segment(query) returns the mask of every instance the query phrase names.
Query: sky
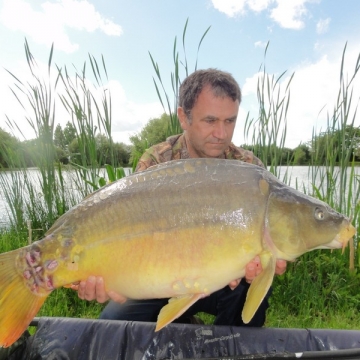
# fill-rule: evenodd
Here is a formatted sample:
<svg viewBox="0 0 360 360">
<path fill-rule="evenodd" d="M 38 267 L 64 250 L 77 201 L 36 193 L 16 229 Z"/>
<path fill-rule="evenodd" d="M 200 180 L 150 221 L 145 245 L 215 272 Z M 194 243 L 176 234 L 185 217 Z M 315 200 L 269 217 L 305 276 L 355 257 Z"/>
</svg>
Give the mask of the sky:
<svg viewBox="0 0 360 360">
<path fill-rule="evenodd" d="M 182 43 L 184 26 L 188 18 L 185 41 L 189 73 L 195 69 L 196 61 L 198 69 L 217 68 L 231 73 L 239 83 L 243 96 L 233 140 L 236 145 L 251 142 L 244 135 L 245 118 L 256 119 L 258 115 L 257 88 L 257 79 L 264 69 L 270 78 L 276 79 L 280 77 L 279 84 L 282 94 L 292 74 L 287 122 L 286 146 L 293 148 L 311 139 L 313 131 L 317 133 L 326 129 L 328 117 L 332 114 L 339 88 L 341 58 L 346 44 L 346 53 L 344 66 L 346 76 L 351 77 L 360 52 L 360 1 L 354 0 L 124 0 L 0 0 L 0 127 L 23 140 L 22 135 L 8 127 L 7 119 L 19 126 L 27 139 L 35 137 L 25 118 L 34 117 L 29 106 L 20 107 L 13 93 L 15 80 L 12 74 L 25 83 L 31 78 L 24 51 L 25 38 L 36 61 L 46 79 L 50 50 L 53 43 L 51 76 L 57 73 L 57 67 L 71 70 L 75 68 L 82 70 L 85 62 L 90 70 L 89 53 L 101 65 L 103 56 L 109 78 L 104 77 L 101 90 L 109 89 L 112 101 L 112 136 L 115 142 L 130 143 L 129 136 L 139 133 L 150 119 L 158 117 L 164 112 L 153 83 L 154 71 L 149 52 L 158 64 L 166 90 L 171 97 L 171 74 L 174 70 L 173 61 L 174 38 L 176 38 L 179 58 L 184 64 L 185 58 Z M 56 99 L 55 124 L 59 123 L 64 127 L 70 116 Z M 360 97 L 360 81 L 358 75 L 353 84 L 353 97 L 354 109 Z M 209 26 L 208 31 L 197 54 L 199 42 Z M 184 78 L 185 71 L 181 66 L 180 77 Z M 355 124 L 360 125 L 357 118 Z"/>
</svg>

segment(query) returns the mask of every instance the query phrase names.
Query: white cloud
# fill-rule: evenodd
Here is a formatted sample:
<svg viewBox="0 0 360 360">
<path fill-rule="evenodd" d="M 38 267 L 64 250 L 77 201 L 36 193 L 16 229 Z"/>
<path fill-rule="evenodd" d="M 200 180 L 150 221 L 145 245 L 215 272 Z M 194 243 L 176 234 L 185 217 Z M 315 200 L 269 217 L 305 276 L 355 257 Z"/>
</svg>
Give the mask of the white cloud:
<svg viewBox="0 0 360 360">
<path fill-rule="evenodd" d="M 42 2 L 40 11 L 33 9 L 27 0 L 4 0 L 0 15 L 0 20 L 3 25 L 14 31 L 20 31 L 37 43 L 49 46 L 54 42 L 57 49 L 69 53 L 76 51 L 80 45 L 71 42 L 66 30 L 69 29 L 91 32 L 99 30 L 110 36 L 119 36 L 123 33 L 121 27 L 110 20 L 105 18 L 97 12 L 94 6 L 85 0 L 78 1 L 74 0 L 60 0 L 56 2 Z"/>
<path fill-rule="evenodd" d="M 104 89 L 111 93 L 112 107 L 112 135 L 114 141 L 129 143 L 129 136 L 139 132 L 151 118 L 158 117 L 164 112 L 160 102 L 146 103 L 137 103 L 128 99 L 125 91 L 119 81 L 111 80 L 101 88 L 96 89 L 91 83 L 87 82 L 87 85 L 91 93 L 95 98 L 98 104 L 101 104 Z M 1 108 L 0 123 L 1 128 L 12 133 L 21 140 L 25 139 L 15 128 L 14 132 L 6 125 L 6 114 L 9 118 L 11 123 L 20 127 L 22 132 L 26 139 L 30 139 L 35 137 L 35 133 L 25 118 L 29 117 L 35 120 L 35 116 L 26 99 L 22 97 L 20 91 L 16 91 L 14 84 L 14 78 L 7 73 L 4 69 L 0 68 L 0 78 L 3 80 L 0 83 L 0 98 L 3 99 Z M 33 83 L 33 79 L 30 75 L 28 67 L 25 61 L 18 64 L 16 70 L 11 72 L 24 83 Z M 59 123 L 64 128 L 67 122 L 71 120 L 71 116 L 65 109 L 59 100 L 56 104 L 55 124 Z M 37 75 L 47 83 L 47 64 L 38 62 L 38 69 Z M 23 103 L 25 109 L 18 103 L 15 97 L 10 90 L 10 86 L 14 89 Z M 57 86 L 57 93 L 65 94 L 60 81 Z M 55 84 L 56 69 L 52 69 L 53 79 L 50 83 Z M 79 97 L 82 98 L 80 87 L 76 90 Z M 94 107 L 93 110 L 94 115 L 96 111 Z"/>
<path fill-rule="evenodd" d="M 268 8 L 270 4 L 274 2 L 274 0 L 247 0 L 247 4 L 251 10 L 255 11 L 256 12 L 260 12 L 267 9 Z"/>
<path fill-rule="evenodd" d="M 30 129 L 27 127 L 27 123 L 25 118 L 26 112 L 19 103 L 11 91 L 10 88 L 14 89 L 15 80 L 7 71 L 8 70 L 11 74 L 24 83 L 28 82 L 30 78 L 26 75 L 28 72 L 28 68 L 25 60 L 15 64 L 16 68 L 16 72 L 11 69 L 6 70 L 2 67 L 0 67 L 0 76 L 1 80 L 0 85 L 0 97 L 2 100 L 0 118 L 0 127 L 5 130 L 9 132 L 9 128 L 6 125 L 6 115 L 12 121 L 22 128 L 25 132 L 30 133 Z M 20 135 L 16 132 L 16 137 L 17 135 L 20 139 Z"/>
<path fill-rule="evenodd" d="M 277 0 L 211 0 L 212 4 L 214 8 L 230 17 L 234 17 L 239 14 L 241 15 L 245 13 L 247 6 L 251 10 L 255 12 L 260 12 L 267 9 L 271 3 Z"/>
<path fill-rule="evenodd" d="M 308 2 L 318 2 L 321 0 L 211 0 L 213 6 L 216 9 L 230 17 L 234 17 L 237 15 L 244 15 L 247 9 L 256 12 L 268 10 L 271 19 L 284 28 L 295 29 L 300 29 L 304 27 L 304 23 L 303 18 L 309 13 L 305 6 Z"/>
<path fill-rule="evenodd" d="M 246 0 L 211 0 L 214 7 L 216 9 L 230 17 L 233 17 L 238 14 L 242 14 L 244 12 L 244 8 L 246 3 Z"/>
<path fill-rule="evenodd" d="M 316 30 L 318 34 L 323 34 L 327 32 L 328 30 L 331 19 L 329 18 L 325 19 L 320 19 L 316 25 Z"/>
<path fill-rule="evenodd" d="M 56 3 L 50 2 L 46 2 L 41 5 L 44 10 L 44 14 L 52 19 L 60 19 L 60 23 L 70 28 L 92 32 L 99 29 L 109 36 L 119 36 L 123 33 L 121 27 L 110 20 L 105 18 L 99 13 L 95 9 L 94 5 L 85 0 L 62 0 Z"/>
<path fill-rule="evenodd" d="M 338 57 L 330 59 L 329 57 L 324 56 L 316 62 L 311 64 L 303 64 L 293 70 L 295 74 L 290 86 L 291 96 L 290 104 L 287 117 L 287 131 L 286 146 L 293 148 L 299 145 L 300 141 L 305 142 L 311 140 L 313 129 L 317 134 L 320 131 L 325 131 L 328 125 L 327 120 L 333 113 L 339 89 L 339 79 L 341 59 Z M 243 102 L 242 106 L 245 114 L 249 110 L 252 117 L 257 118 L 258 114 L 258 107 L 256 98 L 257 84 L 259 74 L 255 74 L 247 79 L 242 89 L 243 97 Z M 358 55 L 357 49 L 353 51 L 348 49 L 346 56 L 345 69 L 344 73 L 350 78 L 353 73 L 354 65 Z M 349 118 L 354 114 L 355 107 L 359 101 L 360 95 L 359 91 L 360 87 L 360 75 L 359 73 L 353 85 L 354 91 L 352 99 L 353 105 Z M 291 71 L 287 77 L 282 80 L 282 86 L 288 82 Z M 356 126 L 359 126 L 359 120 L 357 120 Z"/>
<path fill-rule="evenodd" d="M 254 46 L 257 48 L 265 48 L 267 44 L 267 42 L 259 41 L 258 41 L 254 43 Z"/>
<path fill-rule="evenodd" d="M 273 9 L 271 11 L 270 17 L 282 27 L 285 28 L 296 29 L 300 29 L 304 27 L 304 23 L 301 19 L 308 13 L 305 7 L 305 3 L 309 0 L 277 0 L 277 6 Z"/>
<path fill-rule="evenodd" d="M 160 102 L 148 103 L 136 103 L 128 99 L 122 86 L 118 81 L 110 81 L 107 86 L 111 93 L 113 111 L 112 128 L 114 136 L 114 140 L 118 141 L 129 142 L 124 140 L 116 140 L 121 138 L 123 139 L 140 131 L 151 118 L 160 117 L 163 112 L 164 112 Z"/>
</svg>

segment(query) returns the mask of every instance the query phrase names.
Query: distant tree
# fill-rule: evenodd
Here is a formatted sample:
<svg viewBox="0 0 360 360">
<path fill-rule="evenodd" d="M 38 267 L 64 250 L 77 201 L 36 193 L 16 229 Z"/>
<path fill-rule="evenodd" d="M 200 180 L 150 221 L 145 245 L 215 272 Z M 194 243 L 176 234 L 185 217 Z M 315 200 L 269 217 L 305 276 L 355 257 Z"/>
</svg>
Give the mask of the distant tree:
<svg viewBox="0 0 360 360">
<path fill-rule="evenodd" d="M 0 128 L 0 166 L 2 167 L 6 167 L 17 166 L 18 161 L 17 156 L 17 152 L 19 148 L 19 141 L 13 136 L 4 130 Z"/>
<path fill-rule="evenodd" d="M 114 167 L 123 166 L 128 166 L 130 157 L 131 147 L 123 143 L 111 143 L 107 136 L 101 134 L 97 134 L 96 138 L 98 162 L 102 166 L 106 164 L 111 164 L 114 159 Z M 113 154 L 111 156 L 111 150 Z"/>
<path fill-rule="evenodd" d="M 124 167 L 125 167 L 129 166 L 130 160 L 131 149 L 132 147 L 123 143 L 115 143 L 114 146 L 114 154 L 118 164 Z"/>
<path fill-rule="evenodd" d="M 328 129 L 327 131 L 323 132 L 316 136 L 311 141 L 311 155 L 315 164 L 325 164 L 326 160 L 331 158 L 337 161 L 342 158 L 347 154 L 349 154 L 349 160 L 352 160 L 354 156 L 356 157 L 360 147 L 360 127 L 355 127 L 351 125 L 347 125 L 341 129 Z"/>
<path fill-rule="evenodd" d="M 96 146 L 97 160 L 99 165 L 101 166 L 105 164 L 112 164 L 112 159 L 111 150 L 112 152 L 110 141 L 107 136 L 104 135 L 99 133 L 100 134 L 97 134 L 95 138 L 96 140 Z"/>
<path fill-rule="evenodd" d="M 292 160 L 293 156 L 293 150 L 289 148 L 280 148 L 273 144 L 267 149 L 265 149 L 261 146 L 257 144 L 253 145 L 242 144 L 240 147 L 246 150 L 252 151 L 259 159 L 263 159 L 263 154 L 267 152 L 267 158 L 265 166 L 269 166 L 271 164 L 275 164 L 274 161 L 276 158 L 276 165 L 285 165 L 289 164 Z"/>
<path fill-rule="evenodd" d="M 166 140 L 170 121 L 170 116 L 165 113 L 159 118 L 150 119 L 148 122 L 140 132 L 139 134 L 134 135 L 129 138 L 133 146 L 131 152 L 130 163 L 137 159 L 143 154 L 145 150 L 151 146 Z"/>
<path fill-rule="evenodd" d="M 280 158 L 281 164 L 281 165 L 285 165 L 289 164 L 293 161 L 294 155 L 294 150 L 286 147 L 282 147 L 284 148 L 280 149 L 281 159 Z"/>
<path fill-rule="evenodd" d="M 38 144 L 38 139 L 33 139 L 29 140 L 26 140 L 21 143 L 22 145 L 22 149 L 24 156 L 24 160 L 27 167 L 30 167 L 37 166 L 38 163 L 37 160 L 40 154 L 39 155 L 38 149 L 37 142 Z"/>
<path fill-rule="evenodd" d="M 293 154 L 294 152 L 293 165 L 304 165 L 309 163 L 310 159 L 310 150 L 309 146 L 305 144 L 302 144 L 300 145 L 294 149 Z"/>
<path fill-rule="evenodd" d="M 65 150 L 59 147 L 56 147 L 55 151 L 56 153 L 56 161 L 61 163 L 64 164 L 68 164 L 69 162 L 69 160 L 68 151 Z"/>
<path fill-rule="evenodd" d="M 68 145 L 77 137 L 77 133 L 76 129 L 70 121 L 69 120 L 66 124 L 64 129 L 63 132 L 65 139 L 65 144 Z"/>
<path fill-rule="evenodd" d="M 65 137 L 64 132 L 60 124 L 58 124 L 55 129 L 54 134 L 54 145 L 59 148 L 65 150 L 68 144 Z"/>
<path fill-rule="evenodd" d="M 112 165 L 116 167 L 121 166 L 129 166 L 129 162 L 131 149 L 131 146 L 123 143 L 111 143 L 108 137 L 102 134 L 97 134 L 95 137 L 96 157 L 96 160 L 99 166 L 102 166 L 106 164 Z M 81 158 L 78 138 L 76 138 L 68 145 L 68 151 L 70 155 L 70 161 L 83 166 L 87 166 L 90 162 L 90 155 L 86 149 L 86 158 L 84 164 L 84 159 Z"/>
<path fill-rule="evenodd" d="M 77 164 L 81 164 L 81 160 L 79 144 L 78 138 L 75 137 L 68 146 L 68 150 L 70 159 L 70 161 L 75 163 Z"/>
</svg>

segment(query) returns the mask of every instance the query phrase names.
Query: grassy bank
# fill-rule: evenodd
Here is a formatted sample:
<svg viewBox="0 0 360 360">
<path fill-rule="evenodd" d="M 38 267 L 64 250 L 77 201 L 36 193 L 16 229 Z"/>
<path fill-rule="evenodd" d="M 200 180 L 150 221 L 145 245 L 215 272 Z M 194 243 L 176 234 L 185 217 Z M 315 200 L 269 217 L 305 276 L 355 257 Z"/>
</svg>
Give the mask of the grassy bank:
<svg viewBox="0 0 360 360">
<path fill-rule="evenodd" d="M 304 255 L 294 263 L 288 264 L 288 268 L 285 274 L 281 276 L 276 276 L 273 285 L 273 293 L 270 299 L 270 307 L 267 313 L 266 327 L 300 328 L 360 329 L 360 294 L 358 290 L 360 285 L 360 275 L 356 272 L 349 272 L 348 268 L 344 267 L 344 258 L 339 251 L 333 252 L 321 250 L 316 255 L 309 253 Z M 70 289 L 61 288 L 54 291 L 47 299 L 37 316 L 43 316 L 89 318 L 97 318 L 105 305 L 94 302 L 82 301 L 77 297 L 77 293 Z M 0 252 L 8 251 L 28 244 L 28 238 L 26 232 L 18 233 L 11 231 L 1 231 L 0 236 Z M 207 314 L 199 314 L 200 318 L 207 324 L 212 324 L 214 317 Z"/>
<path fill-rule="evenodd" d="M 17 97 L 21 106 L 34 108 L 34 114 L 27 119 L 37 135 L 39 147 L 35 161 L 40 171 L 36 190 L 28 178 L 26 166 L 11 172 L 11 179 L 6 181 L 0 176 L 0 186 L 11 210 L 12 221 L 11 228 L 0 233 L 0 252 L 8 251 L 27 244 L 26 220 L 31 220 L 33 228 L 44 229 L 35 233 L 39 239 L 46 229 L 60 216 L 79 200 L 70 190 L 75 189 L 82 198 L 106 182 L 99 174 L 96 153 L 96 131 L 100 131 L 111 140 L 111 96 L 101 81 L 100 68 L 107 75 L 104 62 L 102 67 L 97 64 L 94 58 L 90 57 L 91 78 L 95 79 L 95 87 L 89 85 L 85 69 L 70 76 L 66 68 L 58 68 L 58 73 L 51 77 L 52 50 L 49 59 L 49 77 L 45 81 L 37 71 L 36 64 L 27 44 L 25 48 L 30 71 L 34 76 L 34 83 L 30 86 L 16 78 L 16 87 L 20 92 Z M 343 255 L 338 251 L 318 251 L 306 254 L 294 263 L 290 264 L 285 274 L 275 279 L 267 323 L 271 327 L 349 328 L 358 329 L 360 302 L 359 254 L 358 237 L 355 237 L 354 246 L 346 249 Z M 351 217 L 355 228 L 359 226 L 360 205 L 358 201 L 360 192 L 359 180 L 353 171 L 355 164 L 352 159 L 353 143 L 357 140 L 354 134 L 348 132 L 348 126 L 354 126 L 358 106 L 353 99 L 353 79 L 358 76 L 359 58 L 353 74 L 344 74 L 345 48 L 340 69 L 339 91 L 332 113 L 328 113 L 328 129 L 320 144 L 315 134 L 311 143 L 312 161 L 309 172 L 309 179 L 312 184 L 309 194 L 328 203 L 338 211 Z M 268 74 L 264 65 L 258 81 L 258 91 L 259 113 L 254 117 L 248 115 L 245 127 L 245 134 L 254 147 L 254 151 L 275 175 L 279 175 L 279 166 L 288 166 L 290 159 L 279 159 L 278 149 L 284 148 L 286 137 L 287 112 L 290 105 L 290 91 L 293 74 L 283 83 L 284 73 L 278 77 Z M 81 163 L 75 167 L 76 175 L 71 188 L 65 186 L 65 176 L 63 167 L 54 165 L 54 149 L 55 97 L 60 99 L 77 131 Z M 68 289 L 60 289 L 53 292 L 41 310 L 38 316 L 97 317 L 103 306 L 98 304 L 79 300 L 75 292 Z M 177 88 L 173 90 L 173 109 L 168 93 L 164 98 L 172 119 L 168 131 L 178 132 L 176 125 Z M 176 84 L 180 83 L 179 70 L 182 64 L 187 64 L 184 71 L 188 72 L 188 61 L 181 61 L 174 45 L 175 75 Z M 115 163 L 108 167 L 109 179 L 122 177 L 114 171 Z M 8 153 L 7 163 L 21 163 L 16 154 Z M 156 62 L 151 58 L 159 80 L 164 79 Z M 160 82 L 156 88 L 157 94 L 164 88 Z M 213 321 L 211 316 L 203 316 L 207 323 Z M 63 92 L 58 94 L 59 83 Z M 281 180 L 288 182 L 286 176 Z M 348 168 L 352 170 L 348 176 Z"/>
</svg>

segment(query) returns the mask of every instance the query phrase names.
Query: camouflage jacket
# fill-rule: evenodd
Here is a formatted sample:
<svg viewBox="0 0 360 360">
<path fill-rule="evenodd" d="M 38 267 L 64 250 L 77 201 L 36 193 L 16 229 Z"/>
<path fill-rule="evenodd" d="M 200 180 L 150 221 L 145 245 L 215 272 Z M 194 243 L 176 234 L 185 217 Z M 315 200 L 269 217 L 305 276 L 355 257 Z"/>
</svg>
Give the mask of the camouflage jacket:
<svg viewBox="0 0 360 360">
<path fill-rule="evenodd" d="M 145 170 L 151 166 L 171 160 L 186 159 L 190 158 L 187 148 L 184 134 L 168 137 L 167 140 L 163 142 L 153 146 L 146 150 L 139 160 L 136 168 L 136 172 Z M 223 155 L 223 159 L 234 159 L 264 167 L 263 163 L 250 151 L 235 146 L 232 143 Z"/>
</svg>

